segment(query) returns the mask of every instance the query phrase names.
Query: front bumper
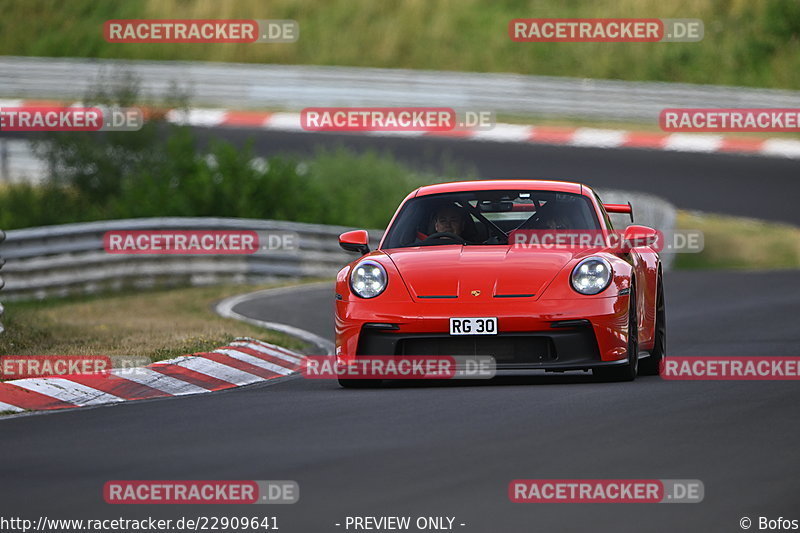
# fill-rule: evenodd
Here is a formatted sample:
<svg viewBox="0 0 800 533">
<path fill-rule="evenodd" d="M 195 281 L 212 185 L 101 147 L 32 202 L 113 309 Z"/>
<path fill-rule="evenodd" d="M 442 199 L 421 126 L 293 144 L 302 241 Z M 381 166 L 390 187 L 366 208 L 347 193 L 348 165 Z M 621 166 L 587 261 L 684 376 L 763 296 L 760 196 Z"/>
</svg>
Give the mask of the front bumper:
<svg viewBox="0 0 800 533">
<path fill-rule="evenodd" d="M 512 302 L 490 306 L 478 304 L 408 303 L 380 305 L 373 301 L 336 301 L 336 354 L 340 363 L 346 364 L 360 355 L 382 356 L 399 355 L 490 355 L 494 357 L 499 371 L 530 370 L 583 370 L 626 363 L 627 359 L 627 323 L 628 295 L 618 297 Z M 449 336 L 449 317 L 497 316 L 499 331 L 496 335 Z"/>
</svg>

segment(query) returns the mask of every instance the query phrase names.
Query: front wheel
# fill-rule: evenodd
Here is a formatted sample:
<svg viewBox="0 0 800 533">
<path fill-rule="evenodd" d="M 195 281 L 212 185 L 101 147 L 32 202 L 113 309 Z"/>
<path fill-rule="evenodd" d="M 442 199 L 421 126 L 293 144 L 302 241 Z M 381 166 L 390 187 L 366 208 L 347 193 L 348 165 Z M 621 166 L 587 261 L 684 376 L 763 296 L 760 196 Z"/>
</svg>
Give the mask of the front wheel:
<svg viewBox="0 0 800 533">
<path fill-rule="evenodd" d="M 657 282 L 656 315 L 654 346 L 649 357 L 642 360 L 640 370 L 643 375 L 659 375 L 660 369 L 660 365 L 666 353 L 666 319 L 663 284 L 661 275 L 659 275 Z"/>
<path fill-rule="evenodd" d="M 628 327 L 628 341 L 627 346 L 628 356 L 628 360 L 626 364 L 612 367 L 601 367 L 593 369 L 593 375 L 604 381 L 632 381 L 636 378 L 638 371 L 638 326 L 636 310 L 636 302 L 635 287 L 632 283 L 629 300 Z"/>
</svg>

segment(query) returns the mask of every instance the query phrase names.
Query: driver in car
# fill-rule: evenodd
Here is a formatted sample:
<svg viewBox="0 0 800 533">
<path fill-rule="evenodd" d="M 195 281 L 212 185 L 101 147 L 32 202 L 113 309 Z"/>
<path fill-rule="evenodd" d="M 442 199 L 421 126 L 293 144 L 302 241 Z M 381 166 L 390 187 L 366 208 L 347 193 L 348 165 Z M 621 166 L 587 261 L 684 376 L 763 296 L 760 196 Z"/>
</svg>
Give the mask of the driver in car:
<svg viewBox="0 0 800 533">
<path fill-rule="evenodd" d="M 415 245 L 449 244 L 457 241 L 453 239 L 464 240 L 463 234 L 469 216 L 465 210 L 453 204 L 445 204 L 439 206 L 428 220 L 428 230 L 431 233 L 427 235 L 417 230 Z"/>
<path fill-rule="evenodd" d="M 461 237 L 465 224 L 467 215 L 464 210 L 451 204 L 440 207 L 436 212 L 434 216 L 434 227 L 436 233 L 451 233 Z"/>
</svg>

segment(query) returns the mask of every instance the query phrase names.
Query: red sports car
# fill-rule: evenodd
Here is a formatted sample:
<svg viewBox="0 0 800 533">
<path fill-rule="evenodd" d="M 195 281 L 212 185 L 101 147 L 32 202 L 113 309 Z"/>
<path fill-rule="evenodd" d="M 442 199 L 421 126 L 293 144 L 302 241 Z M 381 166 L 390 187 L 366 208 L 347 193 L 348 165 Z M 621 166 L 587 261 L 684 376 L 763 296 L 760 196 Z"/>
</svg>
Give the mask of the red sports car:
<svg viewBox="0 0 800 533">
<path fill-rule="evenodd" d="M 534 370 L 557 371 L 589 371 L 608 380 L 633 380 L 639 372 L 657 375 L 666 344 L 665 311 L 660 257 L 654 247 L 659 233 L 648 227 L 631 225 L 623 231 L 614 230 L 608 213 L 632 213 L 631 205 L 603 204 L 593 189 L 579 183 L 535 180 L 491 180 L 444 183 L 421 187 L 407 196 L 396 212 L 377 249 L 370 252 L 366 230 L 344 232 L 338 240 L 343 248 L 363 255 L 339 271 L 335 289 L 336 363 L 351 364 L 361 356 L 436 355 L 492 355 L 499 374 Z M 547 235 L 577 233 L 601 238 L 576 244 L 546 246 Z M 374 386 L 374 381 L 339 379 L 342 387 Z"/>
</svg>

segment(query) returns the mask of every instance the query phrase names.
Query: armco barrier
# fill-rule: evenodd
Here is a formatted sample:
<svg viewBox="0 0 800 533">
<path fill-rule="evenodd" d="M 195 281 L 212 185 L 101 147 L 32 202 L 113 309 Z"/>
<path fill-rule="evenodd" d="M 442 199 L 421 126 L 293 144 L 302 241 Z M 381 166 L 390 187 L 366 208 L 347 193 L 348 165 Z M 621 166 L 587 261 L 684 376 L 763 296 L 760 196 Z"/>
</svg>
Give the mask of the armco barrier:
<svg viewBox="0 0 800 533">
<path fill-rule="evenodd" d="M 139 78 L 143 92 L 155 96 L 170 94 L 174 82 L 191 91 L 194 105 L 229 108 L 267 108 L 300 109 L 305 107 L 348 106 L 439 106 L 513 114 L 541 115 L 623 121 L 640 120 L 656 123 L 661 109 L 668 107 L 751 107 L 756 102 L 762 107 L 800 108 L 800 91 L 657 82 L 638 82 L 508 74 L 454 72 L 375 68 L 198 62 L 16 57 L 0 57 L 0 97 L 36 99 L 61 98 L 82 98 L 98 83 L 98 79 L 116 69 L 132 72 Z"/>
<path fill-rule="evenodd" d="M 633 208 L 634 222 L 631 222 L 629 215 L 610 214 L 615 229 L 623 229 L 632 223 L 652 227 L 663 232 L 675 230 L 676 218 L 676 208 L 667 201 L 657 196 L 646 193 L 615 190 L 597 190 L 603 202 L 623 204 L 630 202 Z M 661 252 L 662 267 L 666 270 L 670 269 L 674 261 L 674 253 Z"/>
<path fill-rule="evenodd" d="M 188 218 L 155 218 L 119 220 L 59 225 L 9 231 L 2 247 L 2 255 L 7 261 L 4 271 L 7 284 L 4 291 L 6 300 L 38 299 L 129 288 L 191 284 L 200 285 L 227 282 L 251 282 L 287 278 L 329 277 L 353 257 L 339 248 L 337 236 L 351 228 L 279 221 L 224 218 Z M 103 249 L 103 236 L 107 231 L 148 230 L 252 230 L 260 232 L 295 232 L 298 236 L 297 251 L 266 250 L 246 255 L 151 255 L 109 254 Z M 373 248 L 377 244 L 381 231 L 371 232 Z"/>
<path fill-rule="evenodd" d="M 6 260 L 4 271 L 6 286 L 3 292 L 5 300 L 40 299 L 137 287 L 180 285 L 203 285 L 226 282 L 260 282 L 277 279 L 331 277 L 345 264 L 357 256 L 340 250 L 337 235 L 353 228 L 281 221 L 228 218 L 199 218 L 187 217 L 116 220 L 42 227 L 9 231 L 0 251 Z M 298 235 L 298 250 L 265 250 L 246 255 L 147 255 L 109 254 L 103 250 L 103 235 L 110 230 L 252 230 L 260 232 L 292 232 Z M 674 229 L 675 212 L 672 204 L 650 195 L 606 190 L 603 194 L 604 202 L 631 201 L 637 222 L 653 226 L 662 231 Z M 382 230 L 369 230 L 372 249 L 377 246 Z M 627 218 L 615 221 L 619 229 L 630 223 Z M 669 268 L 672 258 L 667 256 L 663 258 L 665 268 Z"/>
</svg>

